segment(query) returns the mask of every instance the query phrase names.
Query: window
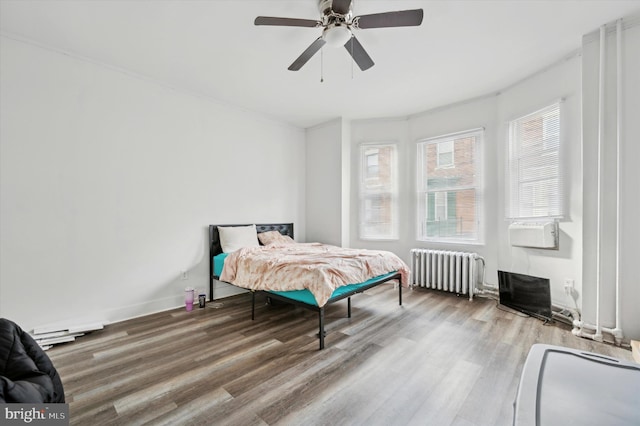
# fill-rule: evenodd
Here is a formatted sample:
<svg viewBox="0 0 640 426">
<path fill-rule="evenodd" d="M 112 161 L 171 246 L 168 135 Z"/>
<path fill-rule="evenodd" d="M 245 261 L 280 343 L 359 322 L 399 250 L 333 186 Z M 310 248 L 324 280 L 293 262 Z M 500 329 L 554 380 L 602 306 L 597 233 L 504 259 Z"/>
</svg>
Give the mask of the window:
<svg viewBox="0 0 640 426">
<path fill-rule="evenodd" d="M 379 154 L 378 149 L 371 149 L 366 155 L 366 168 L 367 178 L 378 178 L 379 168 L 378 170 Z"/>
<path fill-rule="evenodd" d="M 441 142 L 437 144 L 437 164 L 439 168 L 449 167 L 453 167 L 454 163 L 454 159 L 453 140 L 446 140 L 448 141 Z"/>
<path fill-rule="evenodd" d="M 560 102 L 543 109 L 509 122 L 509 146 L 507 174 L 508 191 L 506 204 L 507 208 L 506 217 L 510 219 L 525 219 L 562 217 L 563 210 L 562 172 L 560 150 Z"/>
<path fill-rule="evenodd" d="M 418 142 L 418 180 L 417 184 L 418 192 L 418 240 L 433 241 L 477 243 L 481 241 L 480 230 L 480 216 L 482 204 L 479 151 L 483 137 L 483 129 L 432 138 Z"/>
<path fill-rule="evenodd" d="M 435 209 L 435 216 L 433 219 L 447 219 L 447 192 L 441 192 L 435 192 L 435 203 L 434 201 Z"/>
<path fill-rule="evenodd" d="M 397 171 L 396 144 L 363 144 L 360 148 L 361 167 L 360 176 L 360 239 L 398 239 L 397 213 Z"/>
</svg>

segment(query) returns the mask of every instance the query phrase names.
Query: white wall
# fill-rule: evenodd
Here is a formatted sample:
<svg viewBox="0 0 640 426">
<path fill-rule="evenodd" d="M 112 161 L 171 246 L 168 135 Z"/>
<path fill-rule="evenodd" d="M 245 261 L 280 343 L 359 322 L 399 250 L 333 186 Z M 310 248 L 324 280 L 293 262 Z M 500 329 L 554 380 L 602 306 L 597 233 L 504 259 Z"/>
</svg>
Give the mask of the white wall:
<svg viewBox="0 0 640 426">
<path fill-rule="evenodd" d="M 409 250 L 416 246 L 479 252 L 487 261 L 486 282 L 496 285 L 498 269 L 550 278 L 552 302 L 557 305 L 584 308 L 584 319 L 595 323 L 595 184 L 598 94 L 597 89 L 598 38 L 586 35 L 582 55 L 577 53 L 491 96 L 471 100 L 406 117 L 368 119 L 351 122 L 350 141 L 342 140 L 351 144 L 350 202 L 348 218 L 350 229 L 348 246 L 390 250 L 409 262 Z M 505 170 L 509 121 L 548 105 L 562 99 L 562 136 L 565 178 L 565 216 L 560 222 L 560 250 L 547 250 L 513 247 L 508 242 L 508 223 L 505 219 Z M 428 244 L 416 241 L 415 172 L 415 142 L 420 139 L 484 126 L 485 237 L 482 245 Z M 640 288 L 637 284 L 636 260 L 640 229 L 637 213 L 640 209 L 639 173 L 640 145 L 636 143 L 640 134 L 640 78 L 640 16 L 626 17 L 623 41 L 623 68 L 621 198 L 620 214 L 621 240 L 620 270 L 621 282 L 621 323 L 626 338 L 640 339 Z M 359 239 L 358 184 L 359 159 L 358 147 L 362 142 L 398 142 L 400 171 L 400 238 L 396 241 L 367 241 Z M 603 272 L 602 309 L 603 326 L 614 327 L 615 233 L 615 128 L 616 114 L 614 37 L 610 29 L 608 45 L 605 119 L 606 139 L 603 155 L 603 247 L 601 268 Z M 574 280 L 573 297 L 568 297 L 564 290 L 564 279 Z"/>
<path fill-rule="evenodd" d="M 582 190 L 581 137 L 581 59 L 577 54 L 503 91 L 498 98 L 498 135 L 497 158 L 498 174 L 500 183 L 496 189 L 499 194 L 499 207 L 496 213 L 499 269 L 543 277 L 550 278 L 552 302 L 557 305 L 575 307 L 575 302 L 566 296 L 564 289 L 564 278 L 575 279 L 575 293 L 578 305 L 582 294 L 582 227 L 583 205 L 581 198 Z M 506 184 L 505 179 L 508 144 L 508 122 L 556 102 L 561 99 L 565 99 L 561 104 L 561 138 L 565 185 L 564 218 L 560 220 L 559 250 L 550 250 L 513 247 L 509 244 L 508 223 L 505 219 L 505 196 Z"/>
<path fill-rule="evenodd" d="M 411 226 L 408 207 L 410 202 L 408 182 L 410 175 L 410 170 L 409 166 L 411 153 L 407 151 L 408 137 L 408 128 L 406 118 L 389 118 L 383 119 L 358 120 L 351 123 L 351 160 L 350 181 L 351 199 L 350 224 L 350 247 L 359 248 L 388 250 L 394 252 L 408 263 L 408 252 L 406 248 L 411 238 L 410 234 Z M 359 209 L 360 203 L 359 199 L 360 145 L 368 143 L 398 143 L 398 164 L 400 169 L 398 174 L 399 194 L 399 240 L 392 241 L 364 240 L 359 238 L 360 224 Z"/>
<path fill-rule="evenodd" d="M 416 192 L 416 166 L 417 142 L 422 139 L 474 128 L 486 127 L 486 134 L 483 161 L 490 161 L 483 166 L 485 183 L 489 189 L 495 186 L 495 167 L 492 163 L 495 143 L 492 130 L 495 117 L 495 97 L 491 96 L 425 112 L 409 117 L 363 120 L 352 123 L 352 205 L 356 206 L 351 213 L 352 245 L 365 248 L 378 248 L 393 251 L 409 263 L 409 253 L 412 248 L 419 247 L 473 251 L 481 253 L 495 264 L 495 259 L 485 245 L 476 245 L 436 244 L 417 241 L 415 196 Z M 358 233 L 359 227 L 358 196 L 359 144 L 371 142 L 398 142 L 399 185 L 400 191 L 399 197 L 400 237 L 398 241 L 368 241 L 360 239 Z M 495 205 L 495 191 L 489 191 L 486 195 L 485 209 Z M 493 221 L 487 222 L 489 232 L 494 229 Z M 494 214 L 483 212 L 484 217 L 492 218 Z"/>
<path fill-rule="evenodd" d="M 350 214 L 353 205 L 351 199 L 351 164 L 352 160 L 351 151 L 351 135 L 352 131 L 351 126 L 351 121 L 342 119 L 342 159 L 341 163 L 342 171 L 342 179 L 341 188 L 342 196 L 341 200 L 342 204 L 341 219 L 341 246 L 345 247 L 349 247 L 350 243 L 350 235 L 351 231 Z"/>
<path fill-rule="evenodd" d="M 414 196 L 411 201 L 412 235 L 413 247 L 421 247 L 445 250 L 475 252 L 484 257 L 486 264 L 486 281 L 497 285 L 497 280 L 492 279 L 495 275 L 497 260 L 496 219 L 500 192 L 495 189 L 499 187 L 497 172 L 496 148 L 498 144 L 496 138 L 496 96 L 492 95 L 437 109 L 413 117 L 409 120 L 411 139 L 410 154 L 412 159 L 410 163 L 411 173 L 411 193 L 416 195 L 416 163 L 415 158 L 417 154 L 416 142 L 422 139 L 440 136 L 456 132 L 484 128 L 484 137 L 480 160 L 480 172 L 484 190 L 482 196 L 484 200 L 483 209 L 479 212 L 482 225 L 480 230 L 482 242 L 478 244 L 428 243 L 416 241 L 416 219 L 417 209 Z"/>
<path fill-rule="evenodd" d="M 623 19 L 624 24 L 622 36 L 622 107 L 620 113 L 621 123 L 620 212 L 620 325 L 626 338 L 640 339 L 640 288 L 638 284 L 637 259 L 640 225 L 638 218 L 640 207 L 640 169 L 640 147 L 638 143 L 640 136 L 640 78 L 640 16 Z M 616 206 L 616 126 L 618 118 L 616 87 L 616 36 L 613 30 L 615 22 L 607 26 L 604 103 L 604 136 L 602 145 L 601 202 L 602 225 L 600 274 L 601 280 L 601 325 L 610 328 L 615 326 L 616 225 L 618 213 Z M 596 32 L 583 37 L 583 82 L 584 186 L 583 197 L 585 206 L 584 225 L 584 319 L 591 324 L 596 325 L 597 174 L 598 114 L 599 95 L 598 88 L 600 47 L 599 34 Z"/>
<path fill-rule="evenodd" d="M 319 242 L 340 246 L 342 242 L 342 188 L 343 184 L 342 173 L 342 142 L 343 136 L 341 118 L 310 128 L 306 130 L 306 209 L 307 236 L 308 241 Z"/>
<path fill-rule="evenodd" d="M 621 118 L 623 139 L 621 177 L 621 240 L 620 273 L 622 286 L 621 293 L 621 319 L 626 338 L 640 340 L 640 289 L 637 266 L 638 245 L 640 241 L 640 222 L 637 217 L 640 210 L 640 191 L 639 187 L 640 179 L 640 134 L 640 90 L 640 53 L 640 16 L 635 15 L 635 26 L 625 31 L 623 53 L 624 60 L 623 83 L 624 92 Z"/>
<path fill-rule="evenodd" d="M 565 306 L 573 306 L 573 300 L 567 300 L 564 290 L 564 277 L 576 280 L 577 295 L 581 294 L 582 233 L 582 204 L 579 197 L 582 192 L 580 122 L 580 57 L 574 56 L 506 89 L 499 94 L 482 97 L 428 111 L 405 118 L 360 120 L 352 123 L 352 178 L 351 245 L 357 247 L 386 249 L 396 253 L 408 262 L 410 249 L 416 247 L 477 252 L 486 259 L 486 283 L 497 285 L 497 269 L 551 278 L 552 303 Z M 565 97 L 563 108 L 563 134 L 565 143 L 568 214 L 561 224 L 560 251 L 510 247 L 507 231 L 508 223 L 505 219 L 505 168 L 508 121 L 551 103 Z M 481 244 L 429 243 L 416 241 L 416 207 L 415 203 L 416 183 L 416 142 L 423 139 L 481 127 L 485 129 L 481 161 L 484 186 L 484 204 L 482 214 L 484 236 Z M 400 186 L 400 239 L 396 241 L 362 241 L 358 235 L 358 144 L 375 141 L 395 141 L 399 142 Z"/>
<path fill-rule="evenodd" d="M 2 36 L 0 68 L 1 131 L 0 136 L 0 315 L 18 322 L 25 328 L 64 321 L 113 321 L 183 304 L 183 287 L 208 288 L 207 224 L 270 222 L 295 222 L 297 238 L 305 239 L 305 143 L 304 131 L 176 90 L 131 74 Z M 226 288 L 214 290 L 216 298 L 226 294 Z M 179 279 L 182 270 L 188 271 L 189 280 Z"/>
</svg>

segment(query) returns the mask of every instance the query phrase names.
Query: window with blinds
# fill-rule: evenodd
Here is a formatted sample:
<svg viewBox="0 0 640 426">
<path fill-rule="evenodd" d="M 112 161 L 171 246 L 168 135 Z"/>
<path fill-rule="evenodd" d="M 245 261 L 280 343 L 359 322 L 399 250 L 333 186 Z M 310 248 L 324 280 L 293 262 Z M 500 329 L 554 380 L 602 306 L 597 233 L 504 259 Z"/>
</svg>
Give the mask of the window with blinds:
<svg viewBox="0 0 640 426">
<path fill-rule="evenodd" d="M 513 219 L 560 218 L 563 214 L 563 181 L 562 177 L 560 123 L 561 125 L 560 104 L 559 102 L 535 112 L 509 122 L 509 146 L 507 176 L 508 190 L 506 208 L 507 206 L 506 218 Z"/>
<path fill-rule="evenodd" d="M 478 129 L 419 141 L 417 146 L 418 161 L 417 168 L 418 240 L 469 243 L 477 243 L 481 241 L 480 214 L 482 210 L 482 186 L 479 155 L 484 133 L 483 129 Z"/>
<path fill-rule="evenodd" d="M 380 239 L 385 240 L 398 238 L 397 204 L 398 200 L 397 169 L 397 149 L 395 144 L 362 144 L 360 148 L 360 222 L 359 233 L 361 239 Z"/>
</svg>

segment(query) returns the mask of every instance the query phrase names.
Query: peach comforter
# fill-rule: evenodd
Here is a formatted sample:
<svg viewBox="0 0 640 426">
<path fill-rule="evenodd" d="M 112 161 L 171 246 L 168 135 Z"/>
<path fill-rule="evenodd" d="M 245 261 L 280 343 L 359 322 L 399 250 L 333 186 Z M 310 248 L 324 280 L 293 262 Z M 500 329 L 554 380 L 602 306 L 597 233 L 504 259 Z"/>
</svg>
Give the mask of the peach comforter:
<svg viewBox="0 0 640 426">
<path fill-rule="evenodd" d="M 227 255 L 220 279 L 240 287 L 256 290 L 284 291 L 308 289 L 314 296 L 319 307 L 324 306 L 335 289 L 344 285 L 364 282 L 375 277 L 396 271 L 400 272 L 402 285 L 407 287 L 409 278 L 409 268 L 400 258 L 391 252 L 374 250 L 348 249 L 317 243 L 300 243 L 284 245 L 272 244 L 265 246 L 243 248 Z"/>
</svg>

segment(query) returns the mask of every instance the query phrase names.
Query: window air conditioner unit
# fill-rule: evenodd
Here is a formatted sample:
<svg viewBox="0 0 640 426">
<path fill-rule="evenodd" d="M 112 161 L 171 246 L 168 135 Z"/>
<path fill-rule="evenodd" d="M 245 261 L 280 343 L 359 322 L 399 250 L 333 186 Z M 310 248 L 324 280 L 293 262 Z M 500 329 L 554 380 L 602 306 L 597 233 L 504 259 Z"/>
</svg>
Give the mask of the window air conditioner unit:
<svg viewBox="0 0 640 426">
<path fill-rule="evenodd" d="M 511 246 L 527 247 L 532 248 L 559 249 L 559 233 L 558 222 L 554 221 L 548 221 L 546 222 L 515 222 L 509 225 L 509 236 Z"/>
</svg>

